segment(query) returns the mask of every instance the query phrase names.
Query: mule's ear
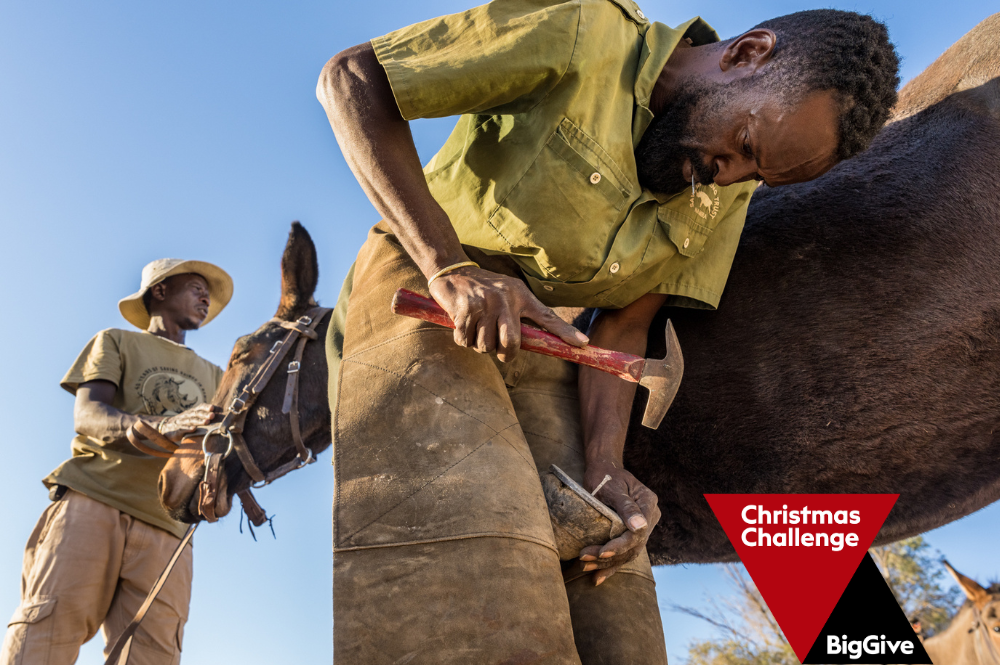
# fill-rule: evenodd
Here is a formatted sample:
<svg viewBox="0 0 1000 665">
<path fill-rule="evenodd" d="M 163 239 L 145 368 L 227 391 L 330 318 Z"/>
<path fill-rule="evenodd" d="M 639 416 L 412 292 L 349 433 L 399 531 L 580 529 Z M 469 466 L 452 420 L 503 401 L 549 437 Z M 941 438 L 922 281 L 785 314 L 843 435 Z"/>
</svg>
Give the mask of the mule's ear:
<svg viewBox="0 0 1000 665">
<path fill-rule="evenodd" d="M 980 585 L 975 581 L 961 574 L 952 567 L 947 560 L 942 559 L 942 563 L 945 568 L 956 580 L 969 600 L 978 606 L 984 606 L 989 598 L 989 593 Z"/>
<path fill-rule="evenodd" d="M 276 318 L 288 320 L 300 315 L 302 311 L 317 304 L 313 297 L 318 281 L 318 265 L 316 249 L 308 233 L 300 223 L 296 221 L 292 224 L 281 262 L 282 283 L 280 304 L 276 314 Z"/>
</svg>

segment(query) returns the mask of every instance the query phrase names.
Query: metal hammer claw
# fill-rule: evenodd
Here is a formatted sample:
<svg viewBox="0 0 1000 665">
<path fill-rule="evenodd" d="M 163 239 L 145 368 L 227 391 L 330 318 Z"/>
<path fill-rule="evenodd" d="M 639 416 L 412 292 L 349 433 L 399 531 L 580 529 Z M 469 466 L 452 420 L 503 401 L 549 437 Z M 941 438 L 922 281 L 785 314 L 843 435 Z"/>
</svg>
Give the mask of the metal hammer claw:
<svg viewBox="0 0 1000 665">
<path fill-rule="evenodd" d="M 666 343 L 666 353 L 663 359 L 642 358 L 634 355 L 593 346 L 579 348 L 568 344 L 555 335 L 527 324 L 521 323 L 521 349 L 566 360 L 612 374 L 624 380 L 639 384 L 648 390 L 649 394 L 642 422 L 645 427 L 655 429 L 659 426 L 676 395 L 682 378 L 684 366 L 680 345 L 671 322 L 668 320 L 665 331 Z M 454 329 L 454 324 L 446 312 L 434 300 L 405 289 L 398 289 L 393 299 L 392 308 L 393 313 L 407 316 Z"/>
</svg>

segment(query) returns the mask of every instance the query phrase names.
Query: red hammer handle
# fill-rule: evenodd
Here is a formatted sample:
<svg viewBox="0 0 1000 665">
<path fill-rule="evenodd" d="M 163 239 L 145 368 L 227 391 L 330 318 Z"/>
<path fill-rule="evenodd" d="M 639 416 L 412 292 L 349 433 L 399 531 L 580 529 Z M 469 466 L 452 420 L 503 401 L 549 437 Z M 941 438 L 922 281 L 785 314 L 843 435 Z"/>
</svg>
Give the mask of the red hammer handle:
<svg viewBox="0 0 1000 665">
<path fill-rule="evenodd" d="M 521 323 L 521 349 L 558 358 L 613 374 L 627 381 L 639 382 L 644 365 L 644 359 L 638 356 L 592 346 L 580 348 L 568 344 L 555 335 L 537 328 Z M 398 289 L 393 299 L 391 308 L 394 313 L 422 320 L 449 328 L 455 327 L 449 315 L 434 300 L 405 289 Z"/>
</svg>

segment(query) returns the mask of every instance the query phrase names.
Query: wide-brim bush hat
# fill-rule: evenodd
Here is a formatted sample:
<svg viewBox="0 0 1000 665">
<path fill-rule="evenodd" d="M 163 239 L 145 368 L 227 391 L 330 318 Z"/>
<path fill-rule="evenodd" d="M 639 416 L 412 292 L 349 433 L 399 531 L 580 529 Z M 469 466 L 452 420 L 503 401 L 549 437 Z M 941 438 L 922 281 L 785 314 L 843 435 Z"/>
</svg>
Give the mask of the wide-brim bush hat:
<svg viewBox="0 0 1000 665">
<path fill-rule="evenodd" d="M 210 298 L 210 304 L 207 315 L 200 325 L 205 326 L 222 311 L 231 299 L 233 292 L 233 282 L 230 276 L 219 267 L 207 262 L 166 258 L 153 261 L 145 266 L 142 271 L 140 288 L 137 292 L 120 300 L 118 306 L 123 317 L 138 328 L 146 331 L 150 322 L 150 316 L 143 303 L 143 296 L 151 287 L 174 275 L 193 273 L 200 275 L 207 281 Z"/>
</svg>

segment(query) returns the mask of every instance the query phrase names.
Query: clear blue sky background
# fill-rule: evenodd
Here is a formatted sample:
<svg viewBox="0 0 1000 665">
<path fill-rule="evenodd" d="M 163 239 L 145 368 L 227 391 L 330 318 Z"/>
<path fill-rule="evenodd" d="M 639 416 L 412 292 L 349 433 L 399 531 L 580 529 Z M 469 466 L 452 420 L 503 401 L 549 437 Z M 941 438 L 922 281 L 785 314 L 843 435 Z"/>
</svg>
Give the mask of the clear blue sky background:
<svg viewBox="0 0 1000 665">
<path fill-rule="evenodd" d="M 320 301 L 332 305 L 351 260 L 377 216 L 344 164 L 313 90 L 322 63 L 341 49 L 421 19 L 466 8 L 466 0 L 346 2 L 78 2 L 0 2 L 0 274 L 0 347 L 3 351 L 0 414 L 5 470 L 0 496 L 5 522 L 0 548 L 0 614 L 5 619 L 17 606 L 22 547 L 48 499 L 39 479 L 68 456 L 72 429 L 72 398 L 58 387 L 59 379 L 87 340 L 101 328 L 129 326 L 117 313 L 116 299 L 135 291 L 143 264 L 165 255 L 217 262 L 233 275 L 237 287 L 230 307 L 210 326 L 189 336 L 189 344 L 205 357 L 223 365 L 235 338 L 257 327 L 274 312 L 278 298 L 278 262 L 290 220 L 301 219 L 317 243 L 321 266 Z M 330 542 L 331 470 L 327 453 L 319 463 L 259 493 L 263 505 L 276 514 L 277 541 L 239 536 L 235 517 L 202 528 L 197 536 L 194 595 L 185 643 L 185 664 L 331 661 Z M 641 4 L 649 17 L 672 25 L 699 14 L 729 37 L 761 20 L 799 9 L 830 6 L 872 13 L 887 22 L 903 59 L 903 79 L 910 79 L 997 6 L 985 0 L 951 3 L 908 0 L 702 2 L 650 0 Z M 716 566 L 657 569 L 671 658 L 678 663 L 690 638 L 707 634 L 707 628 L 667 610 L 670 603 L 698 605 L 705 595 L 725 591 Z M 982 580 L 998 575 L 996 507 L 930 534 L 929 540 L 965 572 Z M 415 122 L 414 131 L 422 158 L 427 159 L 448 134 L 451 120 Z M 100 662 L 98 638 L 85 648 L 80 662 Z"/>
</svg>

